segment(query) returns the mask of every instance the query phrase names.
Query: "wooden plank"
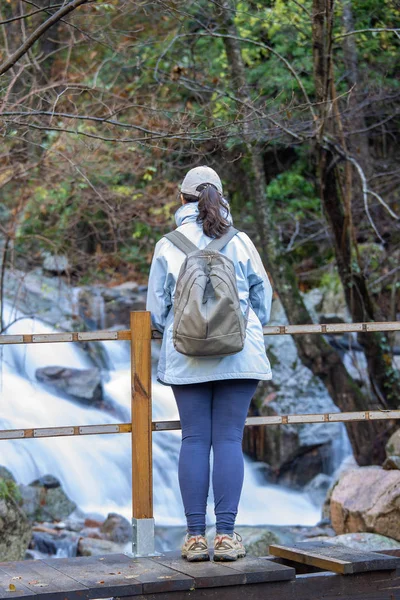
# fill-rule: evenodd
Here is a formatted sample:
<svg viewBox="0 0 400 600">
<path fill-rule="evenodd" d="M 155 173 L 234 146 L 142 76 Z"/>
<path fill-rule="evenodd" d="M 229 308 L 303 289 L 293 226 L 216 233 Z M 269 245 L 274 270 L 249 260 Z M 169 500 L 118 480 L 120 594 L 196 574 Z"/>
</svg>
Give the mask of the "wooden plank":
<svg viewBox="0 0 400 600">
<path fill-rule="evenodd" d="M 189 562 L 179 556 L 168 556 L 153 557 L 151 560 L 184 574 L 194 579 L 194 588 L 215 587 L 237 585 L 246 583 L 246 574 L 237 570 L 226 567 L 223 563 L 205 562 Z"/>
<path fill-rule="evenodd" d="M 346 547 L 316 542 L 305 542 L 288 546 L 282 545 L 271 545 L 269 549 L 270 553 L 281 558 L 331 571 L 342 574 L 350 574 L 369 571 L 397 569 L 400 565 L 400 558 L 397 557 L 387 556 L 371 552 L 358 551 Z"/>
<path fill-rule="evenodd" d="M 151 325 L 150 312 L 131 312 L 130 316 L 131 338 L 131 382 L 132 394 L 131 409 L 132 431 L 132 516 L 139 519 L 153 517 L 152 462 L 152 418 L 151 395 Z"/>
<path fill-rule="evenodd" d="M 246 557 L 231 563 L 224 563 L 224 566 L 231 569 L 245 574 L 246 578 L 244 583 L 248 584 L 277 581 L 287 581 L 295 578 L 296 572 L 294 568 L 274 562 L 266 558 L 259 558 L 246 556 Z"/>
<path fill-rule="evenodd" d="M 27 561 L 15 562 L 13 561 L 0 563 L 0 568 L 12 581 L 18 589 L 19 583 L 32 592 L 32 593 L 48 600 L 63 600 L 68 592 L 69 600 L 76 600 L 88 598 L 88 590 L 86 586 L 61 573 L 44 562 L 40 560 L 25 560 Z"/>
<path fill-rule="evenodd" d="M 297 576 L 295 579 L 288 581 L 270 582 L 253 584 L 218 587 L 200 588 L 192 592 L 183 591 L 177 592 L 154 594 L 132 598 L 132 600 L 190 600 L 194 597 L 198 600 L 257 600 L 400 600 L 400 578 L 397 571 L 378 572 L 362 573 L 346 577 L 335 573 L 325 572 Z M 128 596 L 122 600 L 130 600 Z"/>
<path fill-rule="evenodd" d="M 189 590 L 194 588 L 194 578 L 180 572 L 165 566 L 160 563 L 149 558 L 132 559 L 133 568 L 133 572 L 137 581 L 141 582 L 143 586 L 143 594 L 183 590 Z"/>
<path fill-rule="evenodd" d="M 19 598 L 22 598 L 36 595 L 36 591 L 33 591 L 25 586 L 20 579 L 13 579 L 13 576 L 8 575 L 5 571 L 0 568 L 0 599 L 5 599 L 12 598 L 15 600 Z M 15 587 L 15 591 L 10 590 L 10 584 Z"/>
<path fill-rule="evenodd" d="M 114 554 L 110 555 L 91 557 L 57 558 L 44 559 L 44 562 L 58 571 L 60 575 L 63 574 L 73 579 L 79 584 L 88 588 L 88 598 L 107 598 L 119 595 L 123 596 L 126 595 L 135 596 L 143 592 L 143 587 L 141 582 L 136 579 L 135 570 L 132 559 L 123 554 Z M 68 593 L 68 600 L 70 597 Z"/>
</svg>

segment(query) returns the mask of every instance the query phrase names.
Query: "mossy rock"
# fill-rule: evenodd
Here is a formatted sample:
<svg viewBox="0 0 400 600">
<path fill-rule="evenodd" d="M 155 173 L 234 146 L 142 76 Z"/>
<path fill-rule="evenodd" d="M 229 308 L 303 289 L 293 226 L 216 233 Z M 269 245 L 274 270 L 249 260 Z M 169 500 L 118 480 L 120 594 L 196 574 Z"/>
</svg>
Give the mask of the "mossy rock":
<svg viewBox="0 0 400 600">
<path fill-rule="evenodd" d="M 270 531 L 265 531 L 259 538 L 252 542 L 246 544 L 246 550 L 248 555 L 259 557 L 269 555 L 269 546 L 273 544 L 279 544 L 280 541 L 276 534 Z"/>
</svg>

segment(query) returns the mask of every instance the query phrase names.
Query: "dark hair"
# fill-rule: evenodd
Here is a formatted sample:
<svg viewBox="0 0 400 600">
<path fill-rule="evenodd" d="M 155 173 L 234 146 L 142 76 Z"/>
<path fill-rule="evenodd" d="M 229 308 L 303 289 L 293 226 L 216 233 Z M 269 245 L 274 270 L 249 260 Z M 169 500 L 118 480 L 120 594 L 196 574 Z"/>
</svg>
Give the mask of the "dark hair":
<svg viewBox="0 0 400 600">
<path fill-rule="evenodd" d="M 222 237 L 226 232 L 230 226 L 228 219 L 229 213 L 229 208 L 224 199 L 213 184 L 206 184 L 201 184 L 196 188 L 200 193 L 199 197 L 183 193 L 183 197 L 186 202 L 198 202 L 199 214 L 197 218 L 197 222 L 202 224 L 204 233 L 209 237 L 218 238 Z"/>
</svg>

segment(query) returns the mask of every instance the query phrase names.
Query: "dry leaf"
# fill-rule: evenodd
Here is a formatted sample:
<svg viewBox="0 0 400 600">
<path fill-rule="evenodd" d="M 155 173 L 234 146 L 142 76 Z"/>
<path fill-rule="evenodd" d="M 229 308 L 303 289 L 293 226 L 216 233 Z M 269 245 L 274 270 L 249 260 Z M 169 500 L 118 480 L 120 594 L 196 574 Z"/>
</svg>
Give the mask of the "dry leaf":
<svg viewBox="0 0 400 600">
<path fill-rule="evenodd" d="M 100 580 L 102 581 L 99 581 L 99 584 L 104 584 L 104 580 Z"/>
<path fill-rule="evenodd" d="M 9 586 L 9 591 L 13 591 L 12 592 L 16 591 L 16 586 L 14 584 L 10 583 Z"/>
</svg>

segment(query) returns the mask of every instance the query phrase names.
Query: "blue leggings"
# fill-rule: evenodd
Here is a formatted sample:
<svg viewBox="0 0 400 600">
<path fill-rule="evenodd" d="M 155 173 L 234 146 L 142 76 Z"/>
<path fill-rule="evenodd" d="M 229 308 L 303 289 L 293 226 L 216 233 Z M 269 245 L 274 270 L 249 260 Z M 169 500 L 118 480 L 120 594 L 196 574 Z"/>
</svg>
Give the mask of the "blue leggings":
<svg viewBox="0 0 400 600">
<path fill-rule="evenodd" d="M 173 385 L 172 389 L 178 406 L 182 429 L 182 442 L 179 461 L 179 483 L 187 521 L 188 534 L 193 535 L 204 535 L 206 527 L 206 511 L 210 477 L 210 451 L 213 447 L 213 467 L 212 480 L 214 496 L 217 533 L 233 533 L 243 481 L 244 469 L 242 447 L 243 430 L 250 403 L 259 381 L 254 379 L 234 379 L 184 385 Z"/>
</svg>

